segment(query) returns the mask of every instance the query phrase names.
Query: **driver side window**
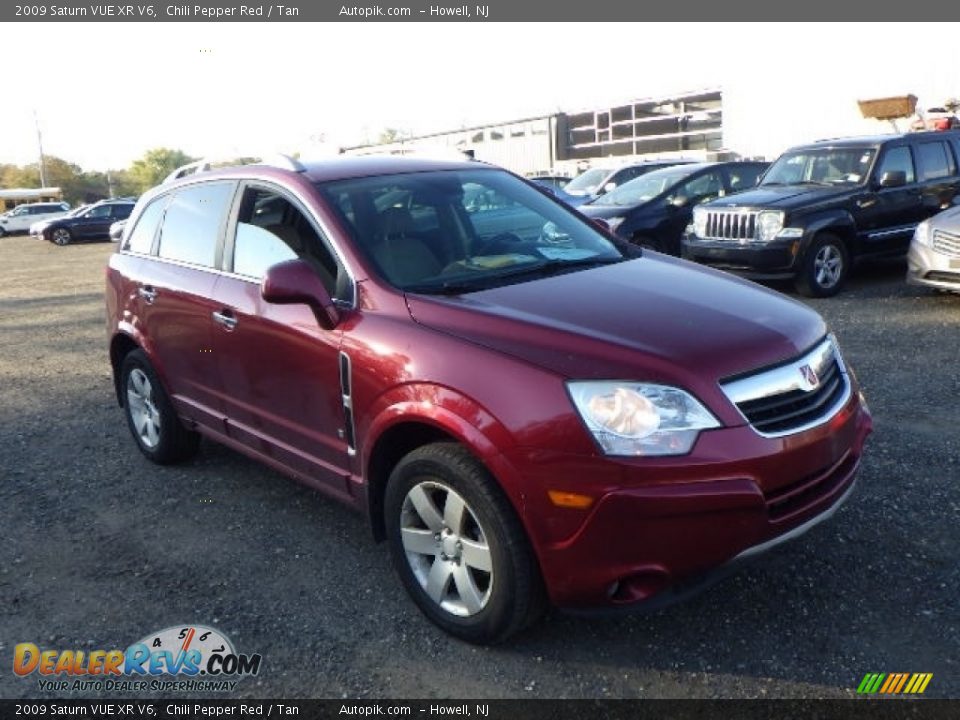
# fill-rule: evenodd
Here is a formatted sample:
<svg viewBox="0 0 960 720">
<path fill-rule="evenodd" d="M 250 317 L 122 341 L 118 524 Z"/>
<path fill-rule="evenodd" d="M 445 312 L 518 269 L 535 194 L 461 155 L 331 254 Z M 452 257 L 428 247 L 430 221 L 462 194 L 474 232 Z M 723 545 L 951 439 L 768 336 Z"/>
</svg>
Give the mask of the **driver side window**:
<svg viewBox="0 0 960 720">
<path fill-rule="evenodd" d="M 682 185 L 677 194 L 687 198 L 689 204 L 697 204 L 720 196 L 723 192 L 723 188 L 721 180 L 719 176 L 716 172 L 708 172 L 693 179 Z"/>
<path fill-rule="evenodd" d="M 892 172 L 901 171 L 905 173 L 907 185 L 915 182 L 915 174 L 911 151 L 908 146 L 901 146 L 888 149 L 882 159 L 876 177 L 878 181 L 888 172 Z"/>
<path fill-rule="evenodd" d="M 249 187 L 243 192 L 233 245 L 232 272 L 257 280 L 261 280 L 268 268 L 280 262 L 299 258 L 311 265 L 332 297 L 337 297 L 338 263 L 303 212 L 290 201 L 280 194 L 264 188 Z"/>
</svg>

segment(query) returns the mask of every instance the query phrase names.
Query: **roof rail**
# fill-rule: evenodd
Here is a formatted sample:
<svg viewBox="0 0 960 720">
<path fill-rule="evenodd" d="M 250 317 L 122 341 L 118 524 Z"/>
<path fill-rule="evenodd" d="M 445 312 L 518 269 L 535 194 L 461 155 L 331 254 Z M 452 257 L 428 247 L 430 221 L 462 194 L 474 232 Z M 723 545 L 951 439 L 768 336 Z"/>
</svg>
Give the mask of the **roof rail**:
<svg viewBox="0 0 960 720">
<path fill-rule="evenodd" d="M 295 158 L 284 154 L 276 153 L 257 159 L 252 162 L 243 162 L 237 163 L 235 159 L 220 161 L 208 158 L 192 162 L 177 168 L 165 177 L 161 184 L 165 184 L 190 175 L 211 170 L 217 168 L 255 164 L 267 165 L 300 173 L 306 171 L 306 167 Z"/>
</svg>

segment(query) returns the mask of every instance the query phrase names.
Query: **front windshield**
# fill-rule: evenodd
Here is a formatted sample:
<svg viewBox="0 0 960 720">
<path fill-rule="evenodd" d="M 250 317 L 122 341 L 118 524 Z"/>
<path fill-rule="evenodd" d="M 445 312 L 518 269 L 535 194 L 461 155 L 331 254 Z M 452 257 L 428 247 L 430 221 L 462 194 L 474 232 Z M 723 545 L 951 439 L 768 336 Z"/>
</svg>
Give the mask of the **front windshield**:
<svg viewBox="0 0 960 720">
<path fill-rule="evenodd" d="M 621 250 L 581 216 L 508 173 L 494 169 L 471 169 L 459 171 L 435 171 L 352 179 L 318 184 L 318 189 L 351 229 L 355 241 L 389 283 L 400 289 L 414 292 L 455 294 L 524 281 L 559 272 L 567 272 L 626 259 Z"/>
<path fill-rule="evenodd" d="M 668 168 L 648 173 L 632 180 L 593 201 L 591 205 L 610 206 L 635 206 L 646 202 L 658 196 L 694 172 L 686 168 Z"/>
<path fill-rule="evenodd" d="M 594 168 L 584 172 L 572 180 L 564 187 L 564 191 L 570 194 L 588 194 L 594 191 L 600 184 L 610 171 L 602 168 Z"/>
<path fill-rule="evenodd" d="M 875 148 L 822 148 L 805 150 L 784 154 L 771 166 L 761 182 L 761 186 L 809 184 L 820 185 L 857 185 L 865 182 L 875 154 Z"/>
</svg>

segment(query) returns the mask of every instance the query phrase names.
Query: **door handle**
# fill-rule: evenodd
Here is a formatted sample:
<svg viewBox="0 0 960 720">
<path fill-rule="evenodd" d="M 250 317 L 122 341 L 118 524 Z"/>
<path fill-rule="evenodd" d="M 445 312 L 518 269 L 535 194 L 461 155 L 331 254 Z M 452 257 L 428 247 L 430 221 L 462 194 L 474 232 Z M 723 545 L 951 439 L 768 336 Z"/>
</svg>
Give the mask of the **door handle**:
<svg viewBox="0 0 960 720">
<path fill-rule="evenodd" d="M 149 304 L 152 304 L 155 300 L 157 296 L 157 291 L 151 286 L 145 286 L 138 288 L 138 295 L 143 299 Z"/>
<path fill-rule="evenodd" d="M 213 320 L 228 330 L 233 330 L 237 326 L 238 320 L 228 311 L 217 311 L 212 313 Z"/>
</svg>

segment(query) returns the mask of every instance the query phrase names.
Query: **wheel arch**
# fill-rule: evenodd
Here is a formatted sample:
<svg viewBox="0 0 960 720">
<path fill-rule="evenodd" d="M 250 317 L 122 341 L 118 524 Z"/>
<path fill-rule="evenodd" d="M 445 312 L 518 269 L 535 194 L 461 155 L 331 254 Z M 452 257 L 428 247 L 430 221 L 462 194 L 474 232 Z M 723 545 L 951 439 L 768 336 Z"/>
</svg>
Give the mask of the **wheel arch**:
<svg viewBox="0 0 960 720">
<path fill-rule="evenodd" d="M 436 442 L 455 442 L 461 445 L 477 459 L 491 475 L 515 508 L 523 525 L 522 494 L 512 481 L 512 473 L 500 451 L 503 442 L 510 442 L 509 435 L 503 426 L 484 410 L 467 399 L 457 395 L 447 400 L 456 400 L 456 411 L 450 407 L 450 403 L 432 403 L 412 398 L 408 386 L 403 399 L 383 406 L 362 432 L 363 441 L 360 462 L 365 482 L 366 506 L 374 538 L 379 542 L 385 538 L 383 515 L 383 500 L 387 482 L 393 469 L 402 458 L 417 448 Z M 472 410 L 469 419 L 463 415 L 466 409 Z M 436 392 L 430 394 L 436 399 Z"/>
</svg>

